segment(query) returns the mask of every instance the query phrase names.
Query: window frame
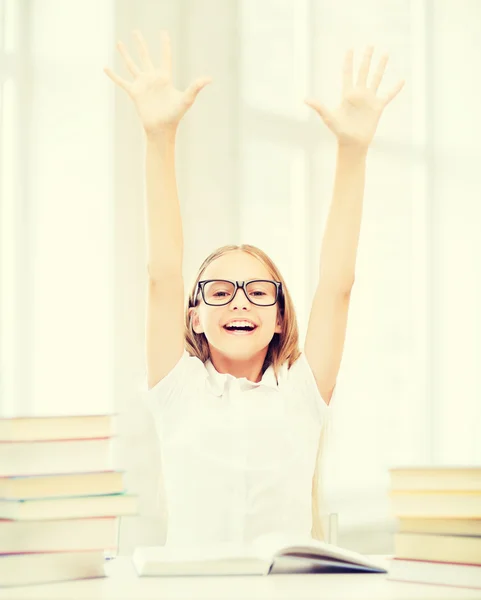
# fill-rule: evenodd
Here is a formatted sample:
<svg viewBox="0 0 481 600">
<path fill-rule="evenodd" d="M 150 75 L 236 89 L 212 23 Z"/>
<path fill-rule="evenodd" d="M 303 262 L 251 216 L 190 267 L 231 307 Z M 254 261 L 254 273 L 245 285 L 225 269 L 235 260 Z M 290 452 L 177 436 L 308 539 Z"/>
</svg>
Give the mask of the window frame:
<svg viewBox="0 0 481 600">
<path fill-rule="evenodd" d="M 1 377 L 7 381 L 6 389 L 1 390 L 4 400 L 0 408 L 1 413 L 10 416 L 28 413 L 31 407 L 30 379 L 28 375 L 32 361 L 29 339 L 31 319 L 31 240 L 30 229 L 31 217 L 27 201 L 28 172 L 29 168 L 27 148 L 32 99 L 31 90 L 31 66 L 29 57 L 30 39 L 29 31 L 30 17 L 29 4 L 27 0 L 2 0 L 0 11 L 0 26 L 2 30 L 0 47 L 0 124 L 3 118 L 3 95 L 5 82 L 12 80 L 15 88 L 14 139 L 14 153 L 13 198 L 7 199 L 0 193 L 0 215 L 10 209 L 11 221 L 6 229 L 11 230 L 11 239 L 4 243 L 4 248 L 9 244 L 12 253 L 1 258 L 10 261 L 8 270 L 14 273 L 13 284 L 7 285 L 6 274 L 0 271 L 0 301 L 2 320 L 0 324 L 0 353 L 2 366 L 8 365 Z M 7 2 L 14 8 L 15 21 L 14 23 L 16 44 L 12 51 L 6 52 L 4 35 Z M 3 322 L 5 306 L 14 306 L 11 323 Z M 0 178 L 5 164 L 3 153 L 4 139 L 0 140 Z M 2 334 L 2 330 L 14 332 L 10 339 Z M 5 129 L 0 125 L 0 135 Z M 7 201 L 12 204 L 7 208 Z"/>
</svg>

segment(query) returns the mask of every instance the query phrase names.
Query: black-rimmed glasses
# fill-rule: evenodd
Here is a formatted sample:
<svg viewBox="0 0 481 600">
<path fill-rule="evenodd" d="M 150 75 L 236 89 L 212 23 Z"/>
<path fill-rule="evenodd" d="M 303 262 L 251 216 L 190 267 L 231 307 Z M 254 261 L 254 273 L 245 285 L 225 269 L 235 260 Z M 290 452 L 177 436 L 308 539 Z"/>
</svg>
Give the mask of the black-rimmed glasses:
<svg viewBox="0 0 481 600">
<path fill-rule="evenodd" d="M 201 290 L 202 296 L 204 301 L 207 305 L 216 306 L 226 305 L 232 301 L 236 294 L 239 288 L 242 288 L 248 300 L 253 304 L 260 306 L 270 306 L 276 304 L 282 289 L 282 283 L 276 281 L 266 280 L 233 281 L 227 280 L 203 280 L 198 282 L 194 298 L 194 306 L 197 300 L 199 289 Z"/>
</svg>

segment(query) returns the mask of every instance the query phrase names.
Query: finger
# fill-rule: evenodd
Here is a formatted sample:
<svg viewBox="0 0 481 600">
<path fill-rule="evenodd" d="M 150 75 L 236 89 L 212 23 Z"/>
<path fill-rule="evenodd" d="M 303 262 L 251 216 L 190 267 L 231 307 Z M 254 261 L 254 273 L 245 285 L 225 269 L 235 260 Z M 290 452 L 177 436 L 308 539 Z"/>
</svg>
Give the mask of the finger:
<svg viewBox="0 0 481 600">
<path fill-rule="evenodd" d="M 107 67 L 104 67 L 104 71 L 108 77 L 118 85 L 128 92 L 129 92 L 130 88 L 130 82 L 120 77 L 111 71 L 111 69 Z"/>
<path fill-rule="evenodd" d="M 349 49 L 346 53 L 344 61 L 343 70 L 343 96 L 347 95 L 351 90 L 353 86 L 353 49 Z"/>
<path fill-rule="evenodd" d="M 207 77 L 205 78 L 200 78 L 195 81 L 186 89 L 185 94 L 185 99 L 187 103 L 191 104 L 194 102 L 197 95 L 206 85 L 212 81 L 213 78 Z"/>
<path fill-rule="evenodd" d="M 374 50 L 373 46 L 368 46 L 365 51 L 361 65 L 358 74 L 357 85 L 365 87 L 366 85 L 368 75 L 372 56 Z"/>
<path fill-rule="evenodd" d="M 312 99 L 305 99 L 304 102 L 310 107 L 318 113 L 326 124 L 326 125 L 333 124 L 333 117 L 331 112 L 323 105 L 316 101 Z"/>
<path fill-rule="evenodd" d="M 405 84 L 405 80 L 400 80 L 392 90 L 388 93 L 384 99 L 384 107 L 388 105 L 397 95 L 401 90 Z"/>
<path fill-rule="evenodd" d="M 154 66 L 151 60 L 147 45 L 140 31 L 138 30 L 134 30 L 133 34 L 137 45 L 138 51 L 142 65 L 145 70 L 154 70 Z"/>
<path fill-rule="evenodd" d="M 167 31 L 163 30 L 161 33 L 161 70 L 171 81 L 172 77 L 172 63 L 171 48 L 170 37 Z"/>
<path fill-rule="evenodd" d="M 373 77 L 371 82 L 370 89 L 376 93 L 382 80 L 389 58 L 388 54 L 384 54 L 381 59 L 379 63 L 378 67 Z"/>
<path fill-rule="evenodd" d="M 137 77 L 140 71 L 130 56 L 124 44 L 120 40 L 117 44 L 117 47 L 125 62 L 130 73 L 135 77 Z"/>
</svg>

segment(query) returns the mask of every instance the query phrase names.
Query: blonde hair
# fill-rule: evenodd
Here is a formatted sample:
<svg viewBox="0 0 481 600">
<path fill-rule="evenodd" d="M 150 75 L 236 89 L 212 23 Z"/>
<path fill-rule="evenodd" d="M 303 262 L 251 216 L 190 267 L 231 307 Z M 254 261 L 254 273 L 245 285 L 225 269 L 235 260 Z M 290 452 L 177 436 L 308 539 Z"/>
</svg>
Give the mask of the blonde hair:
<svg viewBox="0 0 481 600">
<path fill-rule="evenodd" d="M 208 343 L 204 333 L 194 333 L 189 309 L 195 306 L 195 296 L 197 285 L 208 265 L 216 259 L 229 252 L 240 251 L 247 253 L 260 260 L 268 270 L 274 279 L 282 283 L 282 289 L 277 304 L 277 318 L 281 319 L 282 329 L 281 334 L 275 333 L 269 345 L 262 369 L 262 375 L 272 365 L 277 381 L 281 365 L 287 361 L 289 369 L 302 354 L 298 346 L 299 336 L 297 320 L 293 303 L 284 280 L 279 270 L 274 263 L 262 250 L 255 246 L 247 244 L 241 245 L 228 245 L 218 248 L 207 257 L 201 265 L 199 269 L 189 296 L 185 314 L 185 327 L 184 331 L 185 347 L 190 356 L 195 356 L 205 363 L 210 357 L 210 353 Z M 321 515 L 326 513 L 321 505 L 322 496 L 319 483 L 322 464 L 326 439 L 324 426 L 320 435 L 315 469 L 312 486 L 312 526 L 311 535 L 322 542 L 325 538 Z M 197 306 L 200 301 L 200 293 L 197 299 Z"/>
</svg>

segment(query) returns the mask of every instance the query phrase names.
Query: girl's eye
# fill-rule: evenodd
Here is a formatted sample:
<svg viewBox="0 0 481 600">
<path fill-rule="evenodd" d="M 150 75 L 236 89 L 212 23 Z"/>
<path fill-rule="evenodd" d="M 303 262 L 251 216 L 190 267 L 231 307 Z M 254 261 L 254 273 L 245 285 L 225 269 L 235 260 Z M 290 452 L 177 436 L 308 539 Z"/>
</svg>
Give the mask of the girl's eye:
<svg viewBox="0 0 481 600">
<path fill-rule="evenodd" d="M 221 294 L 226 294 L 226 292 L 217 292 L 213 295 L 218 296 Z"/>
<path fill-rule="evenodd" d="M 257 292 L 252 292 L 252 294 L 258 294 L 265 295 L 265 293 L 261 291 L 255 291 Z"/>
</svg>

